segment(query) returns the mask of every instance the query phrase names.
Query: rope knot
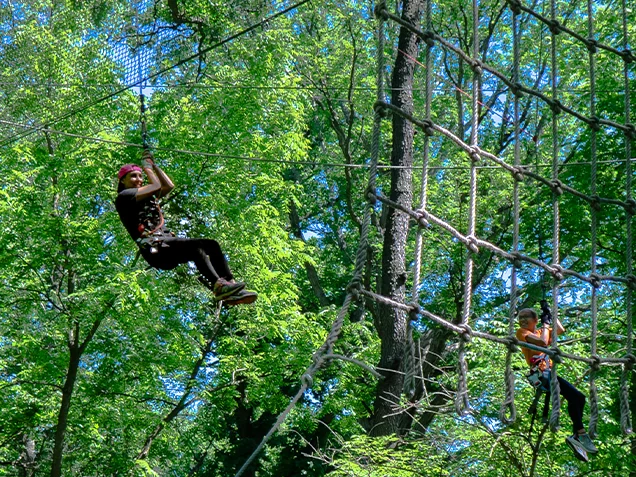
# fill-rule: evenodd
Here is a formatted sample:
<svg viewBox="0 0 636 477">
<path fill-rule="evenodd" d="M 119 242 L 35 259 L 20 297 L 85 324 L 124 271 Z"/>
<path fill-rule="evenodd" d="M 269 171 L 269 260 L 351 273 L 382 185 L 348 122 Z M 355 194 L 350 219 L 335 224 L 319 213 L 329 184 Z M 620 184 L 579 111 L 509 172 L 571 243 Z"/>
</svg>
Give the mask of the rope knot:
<svg viewBox="0 0 636 477">
<path fill-rule="evenodd" d="M 518 269 L 522 268 L 522 261 L 520 252 L 516 251 L 511 253 L 510 254 L 510 260 L 514 267 Z"/>
<path fill-rule="evenodd" d="M 470 342 L 472 338 L 473 332 L 472 328 L 468 325 L 468 324 L 464 323 L 457 326 L 461 329 L 459 336 L 460 340 L 466 343 Z"/>
<path fill-rule="evenodd" d="M 597 49 L 598 41 L 594 38 L 588 38 L 586 44 L 586 46 L 589 52 L 593 54 L 597 53 Z"/>
<path fill-rule="evenodd" d="M 626 368 L 629 370 L 633 370 L 635 365 L 636 365 L 636 356 L 633 354 L 628 354 L 627 356 L 626 354 L 626 359 L 628 359 L 628 363 L 626 363 Z"/>
<path fill-rule="evenodd" d="M 479 253 L 478 243 L 476 237 L 472 235 L 470 235 L 466 237 L 467 241 L 467 246 L 470 251 L 476 254 Z"/>
<path fill-rule="evenodd" d="M 548 23 L 549 28 L 552 34 L 557 35 L 561 33 L 562 29 L 561 25 L 560 24 L 557 20 L 549 20 Z"/>
<path fill-rule="evenodd" d="M 513 94 L 518 98 L 519 98 L 523 97 L 524 93 L 523 92 L 523 87 L 520 82 L 516 82 L 510 86 L 510 89 Z"/>
<path fill-rule="evenodd" d="M 306 373 L 301 376 L 301 380 L 302 384 L 309 388 L 313 385 L 313 379 L 311 375 L 307 373 Z"/>
<path fill-rule="evenodd" d="M 523 167 L 516 167 L 512 172 L 512 176 L 514 180 L 518 182 L 522 182 L 523 181 L 525 176 L 524 175 L 525 171 L 524 171 Z"/>
<path fill-rule="evenodd" d="M 556 280 L 563 280 L 564 276 L 564 271 L 563 267 L 559 264 L 552 264 L 551 267 L 551 273 Z"/>
<path fill-rule="evenodd" d="M 479 148 L 475 147 L 470 147 L 469 150 L 469 155 L 471 160 L 475 163 L 479 162 L 481 159 L 480 152 Z"/>
<path fill-rule="evenodd" d="M 632 140 L 636 139 L 636 127 L 635 125 L 631 123 L 627 123 L 626 125 L 625 123 L 626 130 L 624 131 L 627 137 Z"/>
<path fill-rule="evenodd" d="M 424 31 L 423 34 L 422 38 L 425 42 L 427 46 L 431 48 L 435 46 L 435 36 L 434 32 L 430 31 Z"/>
<path fill-rule="evenodd" d="M 636 213 L 636 200 L 635 200 L 631 198 L 625 201 L 625 209 L 627 213 L 631 215 L 635 215 Z"/>
<path fill-rule="evenodd" d="M 563 362 L 563 360 L 561 356 L 561 352 L 559 348 L 555 348 L 554 350 L 553 348 L 551 355 L 551 359 L 554 363 L 559 364 Z"/>
<path fill-rule="evenodd" d="M 374 10 L 374 13 L 376 17 L 377 18 L 384 21 L 388 20 L 388 14 L 385 2 L 379 2 L 376 6 Z"/>
<path fill-rule="evenodd" d="M 593 195 L 591 196 L 590 197 L 590 204 L 593 209 L 598 212 L 601 211 L 602 206 L 600 197 L 597 195 Z"/>
<path fill-rule="evenodd" d="M 382 118 L 386 118 L 388 115 L 388 104 L 384 102 L 385 101 L 377 100 L 374 104 L 373 108 L 375 113 L 379 115 Z"/>
<path fill-rule="evenodd" d="M 409 318 L 412 321 L 416 321 L 418 317 L 418 316 L 421 312 L 421 308 L 419 304 L 415 302 L 410 303 Z"/>
<path fill-rule="evenodd" d="M 600 288 L 602 284 L 601 276 L 599 274 L 595 273 L 591 273 L 589 279 L 590 277 L 590 282 L 593 287 L 596 288 Z"/>
<path fill-rule="evenodd" d="M 588 125 L 593 131 L 599 131 L 601 127 L 600 124 L 600 120 L 597 116 L 593 116 L 589 118 Z"/>
<path fill-rule="evenodd" d="M 509 336 L 506 338 L 506 345 L 511 353 L 515 353 L 519 352 L 518 342 L 519 344 L 519 342 L 516 336 Z"/>
<path fill-rule="evenodd" d="M 549 100 L 549 103 L 551 111 L 556 115 L 557 115 L 562 111 L 563 107 L 561 103 L 558 99 L 551 99 L 553 100 Z"/>
<path fill-rule="evenodd" d="M 415 211 L 415 212 L 417 216 L 417 223 L 419 227 L 423 228 L 427 228 L 429 225 L 429 223 L 426 217 L 427 214 L 425 213 L 424 209 L 419 209 Z"/>
<path fill-rule="evenodd" d="M 595 354 L 594 353 L 591 357 L 592 362 L 590 366 L 593 371 L 599 371 L 601 366 L 601 359 L 599 355 Z"/>
<path fill-rule="evenodd" d="M 354 278 L 348 285 L 346 289 L 352 296 L 353 299 L 357 301 L 359 299 L 361 290 L 362 290 L 362 285 L 359 278 Z"/>
<path fill-rule="evenodd" d="M 377 202 L 377 196 L 375 188 L 371 185 L 369 185 L 366 190 L 365 195 L 368 201 L 371 205 L 375 205 Z"/>
<path fill-rule="evenodd" d="M 476 59 L 472 61 L 471 66 L 472 69 L 474 73 L 478 75 L 482 75 L 483 71 L 483 67 L 481 61 Z"/>
<path fill-rule="evenodd" d="M 619 53 L 625 63 L 628 64 L 632 63 L 634 60 L 634 56 L 631 51 L 630 49 L 625 49 Z"/>
<path fill-rule="evenodd" d="M 433 122 L 429 119 L 424 119 L 422 122 L 422 129 L 426 136 L 433 136 L 434 134 Z"/>
<path fill-rule="evenodd" d="M 563 184 L 559 179 L 555 179 L 550 182 L 550 187 L 554 193 L 558 196 L 561 196 L 563 193 Z"/>
<path fill-rule="evenodd" d="M 507 0 L 507 2 L 512 12 L 516 14 L 520 14 L 521 12 L 521 4 L 519 0 Z"/>
<path fill-rule="evenodd" d="M 632 274 L 631 274 L 626 277 L 627 279 L 627 284 L 632 290 L 636 290 L 636 275 Z"/>
</svg>

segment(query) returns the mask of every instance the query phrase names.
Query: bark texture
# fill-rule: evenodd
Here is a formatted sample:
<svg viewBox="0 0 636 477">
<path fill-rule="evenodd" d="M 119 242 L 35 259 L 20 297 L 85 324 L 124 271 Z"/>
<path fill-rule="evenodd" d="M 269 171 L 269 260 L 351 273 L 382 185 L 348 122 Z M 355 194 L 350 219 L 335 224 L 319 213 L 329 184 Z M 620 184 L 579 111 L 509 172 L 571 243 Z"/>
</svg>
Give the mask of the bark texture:
<svg viewBox="0 0 636 477">
<path fill-rule="evenodd" d="M 379 305 L 375 325 L 381 341 L 381 356 L 378 367 L 385 370 L 385 378 L 378 384 L 370 433 L 375 436 L 388 435 L 399 431 L 401 417 L 394 414 L 402 391 L 403 375 L 395 372 L 402 370 L 407 333 L 408 317 L 404 312 L 385 305 Z M 406 215 L 392 209 L 388 211 L 383 244 L 382 269 L 380 284 L 380 293 L 401 302 L 404 302 L 406 278 L 405 252 L 410 221 Z M 407 167 L 392 169 L 390 199 L 408 208 L 412 208 L 412 171 L 408 168 L 413 162 L 413 145 L 414 129 L 412 124 L 397 115 L 392 116 L 392 165 Z M 392 104 L 410 113 L 413 109 L 412 87 L 415 64 L 412 58 L 417 58 L 419 46 L 418 38 L 405 28 L 400 28 L 398 52 L 392 78 Z M 419 27 L 424 5 L 424 0 L 406 0 L 403 4 L 402 19 Z"/>
</svg>

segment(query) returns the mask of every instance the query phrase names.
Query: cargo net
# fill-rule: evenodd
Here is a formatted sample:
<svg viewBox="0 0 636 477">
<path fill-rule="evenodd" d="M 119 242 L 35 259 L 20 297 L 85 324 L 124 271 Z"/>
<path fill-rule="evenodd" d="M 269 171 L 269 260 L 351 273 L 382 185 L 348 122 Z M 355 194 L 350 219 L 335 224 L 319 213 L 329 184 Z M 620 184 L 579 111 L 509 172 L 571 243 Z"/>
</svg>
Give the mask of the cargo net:
<svg viewBox="0 0 636 477">
<path fill-rule="evenodd" d="M 633 350 L 633 296 L 636 284 L 633 268 L 633 218 L 636 208 L 633 196 L 632 145 L 636 132 L 630 118 L 630 82 L 635 58 L 628 44 L 628 10 L 623 0 L 621 10 L 612 12 L 621 28 L 608 37 L 614 46 L 599 40 L 595 31 L 596 9 L 610 10 L 590 0 L 567 5 L 568 12 L 558 12 L 556 0 L 547 1 L 547 12 L 540 13 L 516 0 L 509 0 L 488 13 L 507 24 L 509 44 L 497 44 L 497 69 L 484 59 L 484 42 L 494 40 L 491 24 L 476 0 L 472 1 L 472 18 L 464 18 L 471 31 L 466 42 L 444 38 L 432 20 L 439 10 L 433 2 L 425 2 L 422 25 L 390 12 L 384 3 L 377 4 L 377 96 L 368 183 L 365 193 L 367 202 L 354 272 L 343 304 L 327 338 L 302 377 L 299 391 L 237 475 L 242 474 L 310 386 L 317 371 L 332 359 L 354 360 L 332 352 L 351 304 L 363 297 L 399 309 L 410 318 L 404 385 L 405 396 L 412 394 L 419 367 L 417 339 L 413 339 L 413 324 L 431 321 L 456 333 L 459 338 L 455 408 L 460 415 L 470 411 L 466 349 L 475 337 L 506 346 L 505 395 L 499 417 L 505 424 L 516 420 L 512 358 L 521 346 L 545 353 L 552 359 L 550 429 L 558 430 L 561 407 L 557 368 L 565 357 L 589 365 L 590 434 L 595 436 L 598 419 L 598 399 L 595 378 L 601 366 L 620 366 L 620 422 L 623 433 L 631 434 L 628 381 L 636 360 Z M 523 270 L 529 276 L 550 278 L 553 317 L 558 319 L 560 307 L 573 299 L 562 290 L 565 281 L 576 281 L 578 286 L 586 287 L 591 318 L 589 354 L 580 355 L 563 352 L 557 338 L 546 348 L 518 341 L 514 334 Z M 382 295 L 365 288 L 363 277 L 369 244 L 369 231 L 378 202 L 407 215 L 416 226 L 410 301 Z M 413 188 L 419 188 L 418 204 L 407 206 L 387 198 L 376 184 L 382 120 L 390 115 L 400 115 L 421 131 L 421 176 L 413 178 Z M 424 231 L 465 246 L 464 287 L 461 320 L 448 320 L 423 305 L 422 248 Z M 482 253 L 490 253 L 507 263 L 504 286 L 509 292 L 508 334 L 499 335 L 480 331 L 473 305 L 475 260 Z M 491 218 L 478 216 L 479 171 L 488 168 L 509 174 L 512 208 L 512 245 L 506 248 L 478 237 L 478 225 Z M 452 223 L 431 212 L 427 202 L 429 184 L 450 168 L 430 164 L 449 148 L 465 161 L 463 169 L 469 176 L 467 224 Z M 425 93 L 424 110 L 407 111 L 387 99 L 384 81 L 387 53 L 402 54 L 422 68 L 415 72 Z M 589 221 L 589 271 L 583 273 L 559 255 L 563 230 L 560 204 L 578 202 Z M 599 288 L 618 288 L 624 305 L 625 347 L 620 356 L 602 356 L 597 348 L 599 332 Z M 520 238 L 522 190 L 546 190 L 549 206 L 531 212 L 552 218 L 544 239 L 539 236 L 539 251 L 544 240 L 552 251 L 550 260 L 524 253 L 533 237 Z M 568 184 L 569 174 L 563 174 L 572 158 L 565 156 L 558 139 L 566 122 L 578 135 L 589 134 L 589 150 L 584 153 L 589 160 L 576 165 L 588 169 L 587 191 Z M 601 273 L 603 260 L 599 255 L 599 229 L 603 213 L 624 241 L 624 274 Z M 440 97 L 461 94 L 471 98 L 464 134 L 454 132 L 435 120 L 444 114 L 435 109 Z M 625 97 L 622 110 L 600 114 L 596 77 L 601 73 L 611 74 L 610 63 L 618 73 L 613 94 Z M 386 46 L 386 23 L 411 31 L 422 45 L 419 59 Z M 480 129 L 500 127 L 506 121 L 512 125 L 503 149 L 493 153 L 480 144 Z M 598 171 L 601 165 L 625 171 L 615 175 L 624 180 L 624 190 L 615 197 L 604 197 Z M 560 55 L 585 72 L 568 83 L 558 70 Z M 534 57 L 534 64 L 522 66 L 522 59 L 533 55 L 522 54 L 523 41 L 527 50 L 547 43 L 544 63 Z M 618 143 L 622 157 L 605 160 L 598 146 L 609 142 Z M 462 89 L 457 79 L 462 75 L 452 69 L 460 64 L 473 71 L 467 88 Z M 584 17 L 582 33 L 566 27 L 568 19 Z M 440 91 L 440 74 L 453 78 L 453 91 Z M 576 83 L 585 85 L 585 97 L 566 89 Z M 540 161 L 543 141 L 548 143 L 547 161 Z M 537 119 L 531 128 L 530 116 L 533 111 Z M 356 362 L 376 374 L 374 369 Z"/>
</svg>

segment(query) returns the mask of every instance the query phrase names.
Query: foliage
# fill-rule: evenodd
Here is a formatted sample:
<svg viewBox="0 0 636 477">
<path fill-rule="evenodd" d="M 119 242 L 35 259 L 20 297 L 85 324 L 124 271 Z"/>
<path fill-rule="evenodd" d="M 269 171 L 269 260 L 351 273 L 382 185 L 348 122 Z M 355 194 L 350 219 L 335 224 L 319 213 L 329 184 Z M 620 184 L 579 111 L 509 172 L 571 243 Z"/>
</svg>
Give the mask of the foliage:
<svg viewBox="0 0 636 477">
<path fill-rule="evenodd" d="M 274 2 L 37 0 L 0 3 L 0 282 L 0 475 L 152 475 L 227 476 L 236 473 L 300 387 L 300 379 L 329 331 L 352 275 L 365 203 L 376 84 L 374 21 L 370 4 L 347 1 L 309 3 L 223 45 L 211 47 L 284 7 Z M 530 475 L 533 443 L 542 427 L 524 414 L 532 399 L 521 356 L 513 356 L 519 423 L 507 427 L 499 421 L 506 348 L 474 339 L 467 349 L 473 414 L 458 418 L 452 407 L 456 385 L 457 339 L 422 317 L 413 323 L 414 337 L 425 354 L 415 396 L 392 396 L 395 419 L 411 418 L 398 436 L 370 437 L 379 380 L 352 362 L 336 360 L 316 374 L 313 385 L 245 476 Z M 151 79 L 144 84 L 149 141 L 160 164 L 178 186 L 163 205 L 171 231 L 191 237 L 213 237 L 221 243 L 235 274 L 260 294 L 253 306 L 218 310 L 189 265 L 164 272 L 146 268 L 114 212 L 115 175 L 120 164 L 138 161 L 140 152 L 139 91 L 137 65 Z M 558 116 L 558 135 L 551 133 L 549 107 L 529 94 L 522 97 L 520 162 L 548 179 L 555 143 L 561 181 L 591 195 L 590 158 L 595 151 L 599 163 L 596 193 L 612 199 L 626 200 L 624 136 L 609 126 L 596 134 L 566 113 Z M 578 463 L 563 444 L 570 425 L 564 411 L 561 432 L 544 436 L 534 475 L 625 475 L 634 469 L 634 440 L 620 437 L 619 368 L 604 366 L 598 374 L 600 455 L 588 464 Z M 453 322 L 462 315 L 466 248 L 440 227 L 425 227 L 419 305 Z M 466 234 L 469 209 L 468 156 L 453 142 L 437 135 L 431 136 L 426 210 Z M 431 119 L 465 141 L 470 139 L 472 70 L 463 59 L 436 44 L 433 54 Z M 506 336 L 510 311 L 510 264 L 486 250 L 476 256 L 470 325 L 473 329 Z M 511 174 L 479 163 L 476 236 L 511 251 L 514 223 Z M 513 95 L 500 79 L 486 72 L 481 79 L 479 146 L 514 163 Z M 549 263 L 552 252 L 553 197 L 549 189 L 529 180 L 520 183 L 522 252 Z M 591 266 L 591 207 L 568 193 L 560 198 L 560 257 L 565 265 L 587 276 Z M 376 306 L 360 299 L 350 312 L 334 352 L 373 366 L 378 363 L 387 337 L 378 332 Z M 557 36 L 560 102 L 589 115 L 590 84 L 586 49 L 567 34 Z M 482 1 L 479 18 L 481 59 L 509 76 L 512 63 L 511 10 L 502 2 Z M 550 34 L 536 17 L 522 14 L 521 84 L 550 96 Z M 561 316 L 568 331 L 563 341 L 564 352 L 589 356 L 591 287 L 570 277 L 562 283 Z M 606 282 L 599 291 L 599 355 L 622 357 L 626 349 L 625 286 Z M 599 213 L 597 270 L 603 275 L 625 276 L 625 211 L 605 204 Z M 597 56 L 596 116 L 625 123 L 622 60 L 602 49 Z M 435 32 L 465 52 L 472 52 L 471 12 L 464 3 L 441 1 L 431 8 Z M 363 286 L 380 290 L 386 209 L 376 205 Z M 551 278 L 527 263 L 518 270 L 521 306 L 534 306 L 550 290 Z M 616 46 L 619 14 L 611 2 L 595 2 L 595 30 L 599 41 Z M 563 24 L 586 36 L 586 11 L 570 2 L 556 2 Z M 426 99 L 423 43 L 414 76 L 414 112 L 423 119 Z M 560 372 L 586 393 L 590 369 L 580 362 L 566 361 Z M 420 189 L 425 133 L 415 135 L 413 191 Z M 406 231 L 407 299 L 411 299 L 415 226 Z M 380 164 L 391 163 L 391 121 L 381 122 Z M 391 75 L 399 27 L 387 24 L 387 78 Z M 393 170 L 381 168 L 377 188 L 389 196 Z M 202 55 L 157 75 L 159 71 L 204 50 Z M 629 33 L 634 34 L 634 12 L 629 12 Z M 540 2 L 531 2 L 544 15 Z"/>
</svg>

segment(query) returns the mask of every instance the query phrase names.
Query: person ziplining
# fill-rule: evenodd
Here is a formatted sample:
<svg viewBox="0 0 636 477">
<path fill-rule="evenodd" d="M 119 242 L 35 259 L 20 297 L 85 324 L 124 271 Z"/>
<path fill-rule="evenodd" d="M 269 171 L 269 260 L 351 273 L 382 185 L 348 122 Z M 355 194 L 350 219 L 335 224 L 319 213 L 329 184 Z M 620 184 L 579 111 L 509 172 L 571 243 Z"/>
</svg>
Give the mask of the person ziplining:
<svg viewBox="0 0 636 477">
<path fill-rule="evenodd" d="M 583 414 L 586 398 L 576 387 L 560 376 L 557 376 L 561 395 L 568 403 L 568 413 L 573 423 L 573 435 L 567 437 L 566 442 L 573 452 L 577 459 L 588 462 L 588 454 L 596 455 L 598 450 L 583 426 Z M 543 347 L 548 347 L 552 342 L 554 337 L 566 332 L 564 328 L 557 318 L 554 323 L 554 329 L 550 325 L 552 321 L 552 316 L 546 301 L 541 302 L 542 313 L 540 317 L 534 309 L 526 308 L 519 311 L 518 316 L 519 327 L 516 333 L 517 340 Z M 533 386 L 540 386 L 546 394 L 550 392 L 550 384 L 551 362 L 546 354 L 539 351 L 527 348 L 521 348 L 526 361 L 531 370 L 528 379 Z M 542 324 L 538 330 L 537 325 L 540 320 Z"/>
<path fill-rule="evenodd" d="M 214 293 L 214 298 L 230 306 L 253 303 L 257 298 L 257 293 L 245 289 L 246 283 L 235 281 L 226 259 L 217 241 L 210 239 L 195 239 L 178 237 L 164 228 L 164 218 L 158 202 L 158 198 L 165 197 L 175 186 L 168 175 L 154 163 L 153 155 L 146 149 L 142 157 L 142 167 L 132 164 L 127 164 L 121 167 L 118 173 L 118 192 L 115 205 L 121 221 L 139 248 L 139 252 L 149 265 L 157 269 L 170 270 L 183 263 L 194 262 L 200 274 L 199 280 Z M 144 172 L 148 180 L 148 184 L 144 185 Z"/>
</svg>

